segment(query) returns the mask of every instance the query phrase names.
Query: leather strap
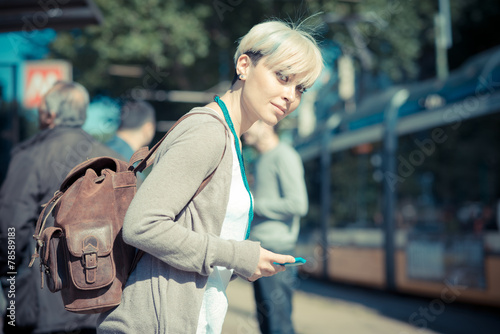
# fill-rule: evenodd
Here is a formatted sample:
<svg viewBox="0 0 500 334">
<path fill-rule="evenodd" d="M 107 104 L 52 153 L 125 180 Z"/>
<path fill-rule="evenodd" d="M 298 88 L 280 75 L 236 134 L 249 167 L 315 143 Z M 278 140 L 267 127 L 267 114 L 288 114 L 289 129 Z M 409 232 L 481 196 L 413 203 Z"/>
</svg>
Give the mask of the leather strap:
<svg viewBox="0 0 500 334">
<path fill-rule="evenodd" d="M 52 198 L 47 203 L 43 205 L 43 209 L 38 218 L 35 230 L 35 234 L 33 236 L 36 242 L 35 250 L 30 262 L 28 266 L 31 268 L 36 258 L 39 257 L 39 248 L 43 246 L 43 242 L 40 238 L 41 234 L 44 229 L 45 224 L 48 217 L 58 202 L 61 198 L 64 192 L 57 190 Z M 46 209 L 50 206 L 49 211 L 45 214 Z"/>
<path fill-rule="evenodd" d="M 86 282 L 89 284 L 95 283 L 97 274 L 98 258 L 99 244 L 97 238 L 91 235 L 86 238 L 83 242 L 82 263 L 85 270 L 85 274 Z"/>
<path fill-rule="evenodd" d="M 180 122 L 189 117 L 195 115 L 207 115 L 212 117 L 216 119 L 224 125 L 225 130 L 227 135 L 227 129 L 225 125 L 219 117 L 209 113 L 201 112 L 194 112 L 192 113 L 186 114 L 179 119 L 168 131 L 149 151 L 142 161 L 134 168 L 134 172 L 141 172 L 145 169 L 152 165 L 154 161 L 154 154 L 157 149 L 168 135 Z"/>
<path fill-rule="evenodd" d="M 132 169 L 134 164 L 145 159 L 149 152 L 149 150 L 147 146 L 144 146 L 139 149 L 133 154 L 128 163 L 129 167 L 129 171 L 130 170 Z"/>
</svg>

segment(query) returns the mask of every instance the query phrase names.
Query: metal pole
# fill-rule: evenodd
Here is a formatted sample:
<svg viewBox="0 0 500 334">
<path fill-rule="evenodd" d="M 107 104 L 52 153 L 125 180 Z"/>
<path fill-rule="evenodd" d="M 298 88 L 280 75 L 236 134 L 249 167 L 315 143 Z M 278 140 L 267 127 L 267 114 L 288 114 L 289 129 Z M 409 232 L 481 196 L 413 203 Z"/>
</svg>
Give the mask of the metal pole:
<svg viewBox="0 0 500 334">
<path fill-rule="evenodd" d="M 329 270 L 329 243 L 328 239 L 330 216 L 331 206 L 331 193 L 330 189 L 331 185 L 331 153 L 329 147 L 333 137 L 332 132 L 341 124 L 341 116 L 338 114 L 332 114 L 325 123 L 323 129 L 321 147 L 320 165 L 321 173 L 320 171 L 321 179 L 321 236 L 323 268 L 323 278 L 327 279 Z"/>
<path fill-rule="evenodd" d="M 450 5 L 449 0 L 439 0 L 439 13 L 435 15 L 434 19 L 435 31 L 436 62 L 437 74 L 438 79 L 445 80 L 448 76 L 449 70 L 447 50 L 453 45 L 452 37 L 451 20 Z"/>
<path fill-rule="evenodd" d="M 443 80 L 447 78 L 449 73 L 448 68 L 447 50 L 446 45 L 446 41 L 444 35 L 444 19 L 441 14 L 437 14 L 434 18 L 435 30 L 436 30 L 435 37 L 436 59 L 436 70 L 438 79 Z"/>
<path fill-rule="evenodd" d="M 394 240 L 395 228 L 394 215 L 396 204 L 396 184 L 394 180 L 397 175 L 396 163 L 397 141 L 397 134 L 396 129 L 398 118 L 398 111 L 401 106 L 407 99 L 410 93 L 405 89 L 400 89 L 393 97 L 389 106 L 386 110 L 384 123 L 385 127 L 384 139 L 384 181 L 383 186 L 384 206 L 383 210 L 384 220 L 385 253 L 386 287 L 389 291 L 395 291 L 395 245 Z"/>
<path fill-rule="evenodd" d="M 323 132 L 321 150 L 321 223 L 321 239 L 322 249 L 323 271 L 323 278 L 327 280 L 328 276 L 329 267 L 328 260 L 328 235 L 330 216 L 330 204 L 331 200 L 330 193 L 330 175 L 331 155 L 329 151 L 329 145 L 331 138 L 331 130 L 327 127 Z"/>
<path fill-rule="evenodd" d="M 446 49 L 447 49 L 451 48 L 453 44 L 452 35 L 451 10 L 450 12 L 450 0 L 439 0 L 439 13 L 443 20 L 443 25 L 441 26 L 442 30 L 442 35 L 445 42 L 444 42 Z"/>
</svg>

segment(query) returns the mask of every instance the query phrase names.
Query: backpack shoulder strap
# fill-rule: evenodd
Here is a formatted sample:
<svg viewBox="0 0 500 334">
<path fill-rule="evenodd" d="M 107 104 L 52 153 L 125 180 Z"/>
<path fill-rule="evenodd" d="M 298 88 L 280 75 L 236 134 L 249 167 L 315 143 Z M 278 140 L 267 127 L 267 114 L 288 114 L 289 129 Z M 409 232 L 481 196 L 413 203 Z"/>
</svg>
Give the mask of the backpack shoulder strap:
<svg viewBox="0 0 500 334">
<path fill-rule="evenodd" d="M 142 160 L 134 169 L 133 167 L 134 172 L 141 172 L 145 169 L 152 165 L 154 161 L 154 155 L 156 151 L 161 144 L 168 135 L 180 122 L 189 117 L 195 115 L 208 115 L 218 120 L 224 127 L 227 136 L 227 127 L 219 117 L 213 114 L 205 112 L 194 112 L 186 114 L 179 119 L 168 131 L 149 151 L 142 159 Z M 144 151 L 142 147 L 136 153 L 142 150 L 141 155 L 144 155 Z M 135 157 L 133 156 L 130 161 L 131 163 Z M 137 158 L 132 164 L 139 160 Z M 224 150 L 225 153 L 225 147 Z"/>
<path fill-rule="evenodd" d="M 43 209 L 38 218 L 36 225 L 35 232 L 33 236 L 34 240 L 36 241 L 35 250 L 31 258 L 31 260 L 28 266 L 31 268 L 36 258 L 39 257 L 39 250 L 43 245 L 40 239 L 41 233 L 43 232 L 46 221 L 48 217 L 64 193 L 58 190 L 51 199 L 47 203 L 43 205 Z M 49 210 L 46 214 L 45 212 L 48 207 Z"/>
</svg>

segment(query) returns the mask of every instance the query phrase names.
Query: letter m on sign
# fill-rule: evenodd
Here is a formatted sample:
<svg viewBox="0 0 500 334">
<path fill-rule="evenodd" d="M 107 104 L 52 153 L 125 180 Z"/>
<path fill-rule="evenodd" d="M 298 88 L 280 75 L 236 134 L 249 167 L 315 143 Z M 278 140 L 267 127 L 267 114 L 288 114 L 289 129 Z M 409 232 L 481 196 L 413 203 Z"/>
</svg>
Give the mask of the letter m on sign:
<svg viewBox="0 0 500 334">
<path fill-rule="evenodd" d="M 38 107 L 43 96 L 54 83 L 59 80 L 72 80 L 72 69 L 71 64 L 65 61 L 57 60 L 51 60 L 49 61 L 30 61 L 25 63 L 24 70 L 24 91 L 23 104 L 26 109 L 38 108 Z"/>
</svg>

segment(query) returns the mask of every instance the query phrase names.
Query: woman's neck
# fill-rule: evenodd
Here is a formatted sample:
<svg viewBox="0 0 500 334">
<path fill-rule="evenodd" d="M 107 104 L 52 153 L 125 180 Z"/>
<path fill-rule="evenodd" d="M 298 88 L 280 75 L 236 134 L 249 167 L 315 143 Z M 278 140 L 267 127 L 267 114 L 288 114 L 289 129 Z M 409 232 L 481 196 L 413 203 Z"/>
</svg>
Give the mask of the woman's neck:
<svg viewBox="0 0 500 334">
<path fill-rule="evenodd" d="M 243 133 L 247 131 L 253 123 L 249 120 L 247 115 L 242 104 L 241 97 L 241 89 L 233 87 L 224 94 L 220 98 L 225 104 L 234 127 L 235 132 L 239 139 Z M 215 101 L 207 105 L 207 106 L 220 112 L 221 116 L 223 115 L 222 111 Z"/>
<path fill-rule="evenodd" d="M 246 129 L 242 130 L 242 120 L 243 116 L 241 104 L 240 93 L 232 90 L 228 90 L 221 98 L 227 108 L 230 117 L 234 127 L 234 129 L 238 137 L 239 138 Z"/>
</svg>

